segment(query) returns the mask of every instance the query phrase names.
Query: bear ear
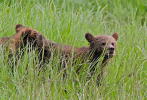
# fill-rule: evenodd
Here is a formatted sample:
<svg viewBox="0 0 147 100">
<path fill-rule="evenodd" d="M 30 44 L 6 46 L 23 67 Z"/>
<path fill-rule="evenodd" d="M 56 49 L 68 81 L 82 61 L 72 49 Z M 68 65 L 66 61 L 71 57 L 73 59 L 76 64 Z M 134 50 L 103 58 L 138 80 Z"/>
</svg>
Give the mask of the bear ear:
<svg viewBox="0 0 147 100">
<path fill-rule="evenodd" d="M 90 42 L 94 41 L 94 36 L 90 33 L 86 33 L 85 35 L 85 39 L 86 38 L 88 42 Z"/>
<path fill-rule="evenodd" d="M 28 29 L 26 30 L 25 31 L 25 35 L 30 36 L 32 32 L 32 30 Z"/>
<path fill-rule="evenodd" d="M 15 28 L 16 29 L 16 33 L 20 31 L 20 28 L 25 27 L 23 25 L 19 24 L 17 24 Z"/>
<path fill-rule="evenodd" d="M 29 37 L 32 31 L 30 30 L 24 30 L 26 31 L 21 31 L 22 33 L 22 37 L 25 38 Z"/>
<path fill-rule="evenodd" d="M 118 33 L 115 32 L 112 36 L 117 42 L 118 39 Z"/>
</svg>

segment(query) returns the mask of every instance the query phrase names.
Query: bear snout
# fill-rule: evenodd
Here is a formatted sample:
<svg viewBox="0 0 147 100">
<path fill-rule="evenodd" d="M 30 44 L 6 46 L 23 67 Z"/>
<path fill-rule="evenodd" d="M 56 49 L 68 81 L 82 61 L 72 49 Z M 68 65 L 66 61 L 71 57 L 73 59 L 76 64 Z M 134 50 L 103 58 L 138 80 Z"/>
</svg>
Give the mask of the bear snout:
<svg viewBox="0 0 147 100">
<path fill-rule="evenodd" d="M 109 54 L 113 54 L 115 49 L 116 48 L 113 47 L 109 48 Z"/>
<path fill-rule="evenodd" d="M 112 47 L 108 49 L 111 51 L 114 51 L 114 47 Z"/>
</svg>

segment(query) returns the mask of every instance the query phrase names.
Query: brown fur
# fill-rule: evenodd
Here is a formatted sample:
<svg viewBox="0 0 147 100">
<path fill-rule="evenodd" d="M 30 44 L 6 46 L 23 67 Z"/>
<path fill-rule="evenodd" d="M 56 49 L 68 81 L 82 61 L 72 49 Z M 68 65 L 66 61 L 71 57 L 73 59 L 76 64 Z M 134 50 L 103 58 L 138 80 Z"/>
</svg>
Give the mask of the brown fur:
<svg viewBox="0 0 147 100">
<path fill-rule="evenodd" d="M 23 42 L 25 45 L 27 41 L 40 52 L 39 55 L 39 56 L 40 61 L 43 61 L 43 63 L 50 60 L 49 59 L 52 53 L 55 52 L 61 54 L 61 59 L 62 63 L 61 63 L 63 67 L 66 67 L 66 64 L 69 58 L 73 57 L 73 59 L 81 59 L 82 62 L 87 61 L 87 60 L 92 63 L 90 70 L 90 78 L 94 73 L 95 69 L 98 59 L 103 55 L 104 57 L 101 66 L 101 71 L 98 77 L 98 80 L 99 82 L 103 74 L 103 68 L 114 55 L 115 54 L 116 42 L 118 38 L 118 34 L 116 33 L 115 33 L 111 36 L 107 35 L 93 36 L 92 34 L 88 33 L 85 34 L 86 41 L 87 40 L 90 44 L 90 46 L 78 48 L 70 46 L 68 46 L 56 43 L 46 39 L 45 37 L 35 30 L 27 27 L 25 27 L 22 25 L 17 25 L 16 28 L 17 35 L 14 35 L 12 38 L 13 40 L 10 47 L 13 49 L 20 47 L 21 47 L 22 43 L 21 39 L 23 36 Z M 79 72 L 81 67 L 79 67 L 77 71 L 78 72 Z"/>
<path fill-rule="evenodd" d="M 35 41 L 37 37 L 35 36 L 39 36 L 40 33 L 33 29 L 28 27 L 26 27 L 20 24 L 17 24 L 15 28 L 16 32 L 15 34 L 9 37 L 4 37 L 0 39 L 0 44 L 3 44 L 7 42 L 8 44 L 7 43 L 9 50 L 10 48 L 11 52 L 15 53 L 19 50 L 18 49 L 24 48 L 25 46 L 30 44 L 34 46 L 32 47 L 35 47 L 37 43 L 34 43 L 37 41 Z"/>
<path fill-rule="evenodd" d="M 16 52 L 18 48 L 22 48 L 26 46 L 28 42 L 29 44 L 31 42 L 32 45 L 35 39 L 34 38 L 36 37 L 32 37 L 32 34 L 38 34 L 40 33 L 35 30 L 30 28 L 27 28 L 21 25 L 22 24 L 17 24 L 16 27 L 16 34 L 15 34 L 11 37 L 9 41 L 10 41 L 9 46 L 10 49 L 15 52 L 15 50 Z"/>
<path fill-rule="evenodd" d="M 39 58 L 43 57 L 43 60 L 49 61 L 50 56 L 54 51 L 54 54 L 59 53 L 61 57 L 61 63 L 63 67 L 66 67 L 66 65 L 70 57 L 73 56 L 73 59 L 81 59 L 82 62 L 87 61 L 87 60 L 92 63 L 90 73 L 90 77 L 94 74 L 95 68 L 96 65 L 98 60 L 102 54 L 104 57 L 101 66 L 101 72 L 98 77 L 98 81 L 99 81 L 103 74 L 103 69 L 104 67 L 108 62 L 115 54 L 116 42 L 118 38 L 118 34 L 116 33 L 115 33 L 111 36 L 107 35 L 93 36 L 92 34 L 88 33 L 86 33 L 85 36 L 86 40 L 90 43 L 90 46 L 86 47 L 77 48 L 75 47 L 59 44 L 48 40 L 43 36 L 40 34 L 36 34 L 31 36 L 35 36 L 35 44 L 38 49 L 38 50 L 42 51 L 41 56 L 42 54 L 44 55 Z M 80 66 L 77 70 L 78 73 L 80 70 Z"/>
<path fill-rule="evenodd" d="M 4 46 L 6 49 L 4 50 L 9 50 L 6 52 L 10 53 L 7 55 L 9 56 L 8 59 L 9 57 L 8 63 L 11 63 L 10 66 L 12 69 L 12 74 L 13 72 L 13 67 L 14 69 L 13 63 L 14 63 L 12 59 L 11 61 L 12 56 L 15 56 L 16 60 L 15 59 L 15 64 L 17 64 L 17 60 L 20 59 L 24 51 L 24 48 L 28 45 L 33 45 L 31 46 L 36 47 L 37 42 L 36 44 L 35 42 L 37 41 L 35 41 L 37 37 L 35 37 L 36 35 L 34 34 L 37 34 L 38 37 L 40 33 L 33 29 L 28 27 L 26 27 L 20 24 L 17 24 L 15 28 L 16 32 L 15 34 L 9 37 L 4 37 L 0 38 L 0 45 Z"/>
<path fill-rule="evenodd" d="M 9 39 L 9 37 L 3 37 L 1 38 L 0 39 L 0 45 L 2 45 L 6 44 Z"/>
<path fill-rule="evenodd" d="M 28 27 L 26 27 L 20 24 L 17 24 L 15 28 L 16 32 L 15 34 L 9 37 L 4 37 L 0 38 L 0 45 L 3 45 L 1 46 L 5 45 L 5 46 L 9 51 L 10 55 L 9 53 L 10 56 L 17 54 L 19 56 L 18 52 L 23 50 L 25 46 L 30 44 L 34 46 L 32 47 L 36 47 L 37 42 L 36 44 L 35 42 L 37 41 L 35 41 L 37 37 L 34 36 L 39 36 L 40 33 L 33 29 Z M 35 35 L 36 34 L 38 35 Z"/>
<path fill-rule="evenodd" d="M 31 36 L 29 35 L 33 32 L 37 32 L 35 30 L 28 28 L 26 28 L 20 24 L 17 24 L 15 28 L 16 32 L 15 34 L 9 37 L 4 37 L 0 38 L 0 45 L 3 45 L 7 43 L 8 47 L 9 48 L 13 51 L 17 51 L 17 49 L 23 45 L 26 45 L 27 40 L 31 40 Z M 30 39 L 26 39 L 29 37 L 30 37 Z M 38 32 L 37 34 L 39 34 Z"/>
<path fill-rule="evenodd" d="M 4 45 L 4 44 L 8 43 L 8 41 L 12 39 L 18 35 L 17 33 L 19 32 L 19 28 L 19 27 L 23 26 L 21 24 L 17 24 L 15 28 L 16 32 L 15 35 L 13 35 L 9 37 L 4 37 L 0 38 L 0 45 Z M 21 33 L 19 33 L 19 34 L 20 34 Z M 21 37 L 21 36 L 20 35 L 20 37 Z"/>
<path fill-rule="evenodd" d="M 17 34 L 13 36 L 13 40 L 10 41 L 12 41 L 10 45 L 12 45 L 9 47 L 13 50 L 15 50 L 17 48 L 23 48 L 27 45 L 32 45 L 33 49 L 36 49 L 38 51 L 39 55 L 38 54 L 39 58 L 40 63 L 41 62 L 43 61 L 43 62 L 47 61 L 44 59 L 50 58 L 50 52 L 47 52 L 46 54 L 46 50 L 48 50 L 48 47 L 43 46 L 46 45 L 47 45 L 47 39 L 43 36 L 37 31 L 31 28 L 24 26 L 20 24 L 17 24 L 16 26 L 16 30 Z M 43 55 L 43 59 L 42 58 Z"/>
<path fill-rule="evenodd" d="M 118 38 L 118 34 L 116 33 L 115 33 L 111 36 L 106 35 L 96 36 L 95 37 L 91 34 L 86 32 L 85 37 L 90 44 L 90 46 L 89 47 L 85 47 L 77 48 L 71 46 L 67 46 L 51 42 L 50 40 L 48 43 L 48 45 L 52 45 L 53 46 L 49 48 L 53 48 L 53 50 L 56 50 L 60 52 L 62 56 L 61 58 L 62 60 L 63 67 L 66 67 L 66 65 L 68 61 L 71 57 L 72 54 L 74 60 L 79 59 L 83 62 L 86 61 L 88 61 L 93 64 L 90 67 L 90 74 L 89 78 L 90 77 L 94 74 L 96 65 L 98 60 L 102 55 L 102 53 L 104 57 L 101 65 L 101 71 L 98 77 L 97 81 L 99 82 L 103 75 L 103 70 L 105 69 L 103 69 L 104 67 L 113 56 L 115 54 L 116 42 Z M 77 70 L 77 72 L 79 72 L 81 68 L 81 65 Z M 52 52 L 50 49 L 48 52 Z"/>
<path fill-rule="evenodd" d="M 35 41 L 38 41 L 36 42 L 39 48 L 40 47 L 48 49 L 48 52 L 52 52 L 52 50 L 60 52 L 61 54 L 68 58 L 69 57 L 71 57 L 71 54 L 74 54 L 74 58 L 82 57 L 82 59 L 85 59 L 85 57 L 90 60 L 91 61 L 95 61 L 102 53 L 106 54 L 104 56 L 105 60 L 106 59 L 112 58 L 115 53 L 116 43 L 116 42 L 118 38 L 118 37 L 117 33 L 115 33 L 111 36 L 105 35 L 97 36 L 95 37 L 91 35 L 93 34 L 87 33 L 86 32 L 85 37 L 90 44 L 90 46 L 88 47 L 84 47 L 78 48 L 70 46 L 59 44 L 48 40 L 44 38 L 41 38 Z M 39 35 L 39 37 L 42 37 L 42 35 Z M 89 59 L 89 55 L 91 56 L 90 59 Z M 105 53 L 104 52 L 105 50 Z"/>
</svg>

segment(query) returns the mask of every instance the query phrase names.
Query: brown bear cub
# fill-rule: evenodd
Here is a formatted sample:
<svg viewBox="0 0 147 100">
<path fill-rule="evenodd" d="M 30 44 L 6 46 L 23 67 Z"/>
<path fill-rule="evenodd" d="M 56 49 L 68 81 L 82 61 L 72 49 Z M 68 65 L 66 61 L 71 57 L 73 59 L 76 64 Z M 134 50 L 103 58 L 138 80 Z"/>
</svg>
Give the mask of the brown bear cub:
<svg viewBox="0 0 147 100">
<path fill-rule="evenodd" d="M 4 45 L 9 42 L 8 41 L 12 39 L 12 40 L 15 40 L 15 37 L 21 33 L 18 33 L 19 32 L 19 27 L 23 25 L 19 24 L 16 25 L 15 30 L 16 30 L 16 33 L 13 35 L 9 37 L 2 37 L 2 38 L 0 38 L 0 45 Z M 19 36 L 20 38 L 22 38 L 22 36 Z M 17 40 L 20 40 L 20 39 L 17 39 Z M 18 33 L 18 34 L 17 33 Z"/>
<path fill-rule="evenodd" d="M 0 45 L 6 47 L 9 53 L 8 57 L 9 55 L 10 59 L 12 55 L 13 57 L 13 55 L 18 57 L 21 58 L 18 56 L 22 56 L 20 55 L 20 51 L 22 55 L 24 51 L 24 49 L 27 45 L 31 45 L 32 47 L 37 48 L 37 45 L 35 44 L 40 44 L 35 42 L 39 42 L 34 40 L 41 40 L 39 39 L 41 35 L 41 38 L 44 38 L 40 33 L 33 29 L 28 27 L 26 27 L 20 24 L 17 24 L 15 28 L 16 32 L 15 34 L 9 37 L 4 37 L 0 38 Z M 42 51 L 41 50 L 43 49 L 39 48 L 37 49 L 41 52 L 40 55 L 41 56 L 42 54 L 41 55 Z M 40 57 L 38 57 L 40 58 L 42 57 Z"/>
<path fill-rule="evenodd" d="M 7 50 L 8 53 L 8 57 L 9 59 L 8 59 L 8 63 L 11 63 L 10 65 L 12 65 L 11 67 L 12 67 L 12 72 L 13 72 L 13 68 L 14 67 L 12 63 L 13 63 L 11 59 L 12 58 L 12 56 L 15 56 L 15 57 L 17 60 L 15 60 L 16 62 L 15 63 L 17 63 L 17 61 L 18 59 L 20 59 L 22 56 L 23 55 L 25 49 L 24 49 L 26 46 L 32 46 L 32 47 L 35 47 L 33 49 L 35 48 L 36 49 L 37 48 L 37 45 L 36 45 L 37 43 L 36 43 L 37 41 L 34 41 L 38 39 L 39 40 L 38 38 L 39 38 L 39 36 L 41 36 L 41 38 L 43 38 L 43 36 L 38 32 L 37 31 L 31 28 L 23 26 L 23 25 L 19 24 L 16 25 L 15 30 L 16 30 L 16 33 L 13 35 L 9 37 L 2 37 L 2 38 L 0 38 L 0 46 L 4 47 L 5 52 Z M 37 50 L 40 51 L 41 53 L 39 53 L 40 54 L 40 56 L 43 55 L 41 54 L 42 53 L 42 49 L 41 48 L 38 48 Z M 42 60 L 41 57 L 39 57 L 41 59 L 39 60 L 41 62 Z M 31 50 L 29 48 L 27 49 L 29 51 Z M 35 37 L 38 36 L 38 37 Z M 48 53 L 49 54 L 49 53 Z M 46 56 L 47 56 L 47 55 Z M 50 56 L 50 55 L 49 55 Z"/>
<path fill-rule="evenodd" d="M 50 60 L 51 55 L 55 56 L 57 52 L 58 53 L 60 54 L 61 62 L 62 67 L 67 67 L 66 65 L 68 64 L 68 60 L 72 57 L 74 60 L 79 59 L 83 62 L 88 60 L 91 64 L 90 69 L 90 77 L 94 74 L 96 65 L 98 61 L 98 59 L 102 56 L 103 56 L 103 60 L 101 66 L 101 71 L 98 77 L 97 81 L 99 82 L 102 77 L 103 73 L 103 69 L 104 67 L 107 63 L 115 54 L 116 44 L 117 39 L 118 41 L 118 34 L 116 33 L 115 32 L 112 36 L 106 35 L 93 36 L 92 34 L 88 33 L 85 34 L 86 41 L 87 40 L 90 44 L 90 46 L 86 47 L 77 48 L 75 47 L 59 44 L 46 39 L 44 36 L 37 32 L 29 32 L 32 33 L 26 37 L 31 40 L 32 39 L 35 41 L 31 42 L 30 43 L 41 52 L 41 56 L 39 53 L 39 58 L 45 62 Z M 22 25 L 20 28 L 21 31 L 24 31 L 28 34 L 27 30 L 28 32 L 28 28 L 24 28 Z M 79 72 L 81 68 L 81 65 L 77 70 L 77 72 Z M 33 30 L 31 29 L 29 29 L 31 31 Z"/>
<path fill-rule="evenodd" d="M 34 46 L 34 48 L 36 43 L 35 42 L 36 36 L 35 38 L 36 34 L 35 36 L 36 33 L 38 37 L 40 33 L 33 29 L 28 27 L 26 27 L 20 24 L 17 24 L 15 28 L 16 32 L 15 34 L 9 37 L 4 37 L 0 38 L 0 45 L 5 45 L 5 43 L 8 48 L 12 53 L 16 53 L 18 50 L 19 49 L 23 49 L 26 45 L 30 44 Z"/>
<path fill-rule="evenodd" d="M 49 60 L 52 54 L 54 56 L 58 54 L 59 54 L 61 59 L 61 66 L 63 67 L 67 67 L 68 61 L 71 58 L 75 59 L 73 60 L 80 59 L 82 63 L 83 62 L 88 61 L 91 63 L 90 70 L 90 77 L 94 74 L 96 65 L 100 57 L 103 56 L 103 60 L 101 66 L 101 71 L 98 77 L 98 82 L 100 81 L 100 77 L 101 79 L 103 74 L 103 69 L 104 67 L 110 59 L 111 58 L 115 55 L 116 43 L 116 42 L 118 39 L 118 34 L 116 33 L 115 32 L 112 36 L 106 35 L 93 36 L 92 34 L 88 33 L 85 34 L 86 41 L 87 40 L 90 44 L 90 46 L 86 47 L 77 48 L 75 47 L 59 44 L 46 39 L 45 37 L 38 32 L 30 28 L 26 27 L 22 25 L 18 25 L 17 29 L 16 27 L 17 34 L 25 34 L 25 36 L 28 42 L 39 51 L 39 55 L 38 55 L 41 62 L 43 62 L 42 64 L 49 61 Z M 77 72 L 79 72 L 82 66 L 81 65 L 78 69 L 77 67 Z M 21 38 L 21 35 L 16 35 L 20 38 Z M 23 41 L 26 42 L 25 38 L 23 38 Z M 20 45 L 20 42 L 19 43 Z"/>
<path fill-rule="evenodd" d="M 88 33 L 85 34 L 86 41 L 87 40 L 90 44 L 89 46 L 85 47 L 78 48 L 70 46 L 59 44 L 46 39 L 44 36 L 32 28 L 26 27 L 20 24 L 16 25 L 16 34 L 6 40 L 4 39 L 0 39 L 6 41 L 10 41 L 9 44 L 9 48 L 13 51 L 17 51 L 19 47 L 21 49 L 22 49 L 27 45 L 29 44 L 30 45 L 38 51 L 38 54 L 39 60 L 41 63 L 42 64 L 48 62 L 51 56 L 55 56 L 57 52 L 60 56 L 61 62 L 61 66 L 65 68 L 68 63 L 69 59 L 72 58 L 76 61 L 78 59 L 82 60 L 80 61 L 86 63 L 87 61 L 92 64 L 90 64 L 90 78 L 94 73 L 96 68 L 96 64 L 97 64 L 100 57 L 102 56 L 103 58 L 103 60 L 101 64 L 101 71 L 97 78 L 98 78 L 97 81 L 100 82 L 101 77 L 102 79 L 104 67 L 108 62 L 115 54 L 116 44 L 117 39 L 118 41 L 118 34 L 116 33 L 115 32 L 112 36 L 106 35 L 93 36 L 92 34 Z M 81 66 L 76 70 L 77 74 L 80 70 L 82 66 Z"/>
<path fill-rule="evenodd" d="M 49 61 L 45 59 L 50 58 L 51 55 L 50 54 L 49 48 L 50 47 L 46 46 L 43 45 L 47 45 L 48 41 L 42 34 L 37 31 L 31 28 L 24 26 L 20 24 L 17 24 L 16 26 L 16 30 L 17 34 L 13 36 L 13 42 L 11 44 L 12 46 L 10 46 L 13 50 L 13 45 L 14 46 L 17 46 L 15 47 L 14 48 L 18 48 L 23 49 L 25 47 L 27 46 L 25 45 L 29 45 L 33 48 L 31 49 L 34 49 L 38 51 L 38 56 L 40 64 L 42 64 L 46 62 L 44 61 Z"/>
<path fill-rule="evenodd" d="M 33 44 L 34 46 L 35 39 L 34 38 L 36 37 L 31 35 L 34 34 L 41 34 L 35 30 L 21 25 L 22 24 L 17 24 L 16 27 L 16 34 L 15 34 L 12 36 L 11 37 L 9 40 L 10 44 L 9 42 L 9 47 L 11 50 L 12 51 L 17 52 L 18 49 L 23 49 L 27 44 L 28 46 L 30 42 L 32 46 Z"/>
<path fill-rule="evenodd" d="M 103 56 L 103 60 L 101 64 L 101 71 L 97 78 L 97 84 L 100 85 L 100 80 L 103 76 L 104 67 L 108 62 L 115 54 L 116 46 L 116 42 L 118 39 L 118 34 L 116 33 L 115 32 L 112 36 L 106 35 L 95 36 L 95 37 L 89 33 L 88 32 L 85 36 L 85 37 L 90 44 L 91 45 L 87 48 L 89 48 L 89 52 L 88 53 L 92 52 L 92 56 L 91 54 L 92 57 L 91 62 L 94 62 L 99 59 L 101 55 Z M 95 66 L 94 64 L 91 66 L 90 73 L 92 75 L 94 74 Z M 97 62 L 95 63 L 96 65 L 97 63 Z"/>
<path fill-rule="evenodd" d="M 23 49 L 25 46 L 30 44 L 34 46 L 35 44 L 35 37 L 36 39 L 35 34 L 38 34 L 39 36 L 40 33 L 33 29 L 28 27 L 26 27 L 20 24 L 17 24 L 16 27 L 16 34 L 15 34 L 11 37 L 9 41 L 10 41 L 9 46 L 9 47 L 12 51 L 16 50 L 16 52 L 18 48 Z"/>
</svg>

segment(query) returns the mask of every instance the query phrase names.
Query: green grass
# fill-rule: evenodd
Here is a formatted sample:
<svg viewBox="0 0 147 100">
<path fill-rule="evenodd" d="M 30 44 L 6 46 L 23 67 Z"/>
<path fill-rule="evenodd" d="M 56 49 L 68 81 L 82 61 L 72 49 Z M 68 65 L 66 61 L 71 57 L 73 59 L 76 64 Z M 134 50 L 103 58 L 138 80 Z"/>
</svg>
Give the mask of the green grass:
<svg viewBox="0 0 147 100">
<path fill-rule="evenodd" d="M 26 53 L 22 59 L 18 61 L 18 65 L 14 65 L 15 69 L 14 75 L 11 74 L 9 66 L 6 55 L 2 51 L 0 55 L 0 100 L 15 99 L 19 100 L 24 99 L 43 100 L 47 99 L 52 100 L 96 100 L 100 99 L 105 100 L 147 100 L 147 92 L 146 90 L 147 82 L 146 78 L 147 68 L 147 5 L 147 0 L 0 0 L 0 37 L 8 36 L 12 36 L 15 32 L 15 25 L 19 23 L 36 29 L 49 39 L 57 42 L 66 44 L 78 47 L 83 46 L 88 46 L 88 43 L 84 37 L 85 32 L 90 32 L 96 35 L 105 34 L 111 35 L 114 31 L 119 33 L 119 37 L 117 49 L 117 54 L 107 66 L 106 71 L 107 73 L 101 85 L 103 86 L 97 87 L 94 79 L 95 79 L 96 74 L 90 81 L 86 81 L 85 74 L 87 73 L 86 66 L 84 71 L 77 75 L 74 70 L 74 66 L 69 66 L 68 73 L 69 74 L 65 82 L 62 79 L 62 73 L 57 72 L 59 65 L 59 60 L 55 59 L 51 59 L 50 63 L 48 64 L 45 72 L 42 72 L 38 77 L 38 71 L 36 68 L 37 64 L 35 64 L 35 53 Z"/>
</svg>

